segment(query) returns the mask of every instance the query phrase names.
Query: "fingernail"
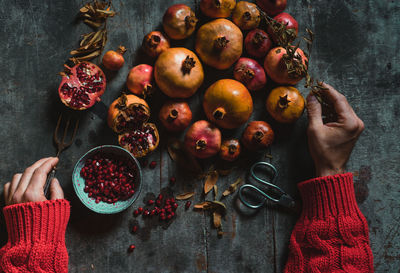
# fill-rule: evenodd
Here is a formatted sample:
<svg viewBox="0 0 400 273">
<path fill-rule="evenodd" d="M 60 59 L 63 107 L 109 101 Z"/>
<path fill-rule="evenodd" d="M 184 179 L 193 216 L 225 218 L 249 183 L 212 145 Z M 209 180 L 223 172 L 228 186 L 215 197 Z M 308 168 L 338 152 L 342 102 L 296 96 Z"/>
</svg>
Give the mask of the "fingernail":
<svg viewBox="0 0 400 273">
<path fill-rule="evenodd" d="M 312 94 L 309 94 L 307 97 L 307 103 L 315 103 L 317 101 L 316 97 Z"/>
</svg>

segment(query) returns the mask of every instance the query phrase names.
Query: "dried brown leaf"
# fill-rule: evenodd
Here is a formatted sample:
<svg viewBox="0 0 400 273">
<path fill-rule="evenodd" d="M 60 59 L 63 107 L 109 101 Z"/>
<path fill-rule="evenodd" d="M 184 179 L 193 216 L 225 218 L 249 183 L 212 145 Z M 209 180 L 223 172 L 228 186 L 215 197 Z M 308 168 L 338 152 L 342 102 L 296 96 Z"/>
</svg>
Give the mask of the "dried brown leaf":
<svg viewBox="0 0 400 273">
<path fill-rule="evenodd" d="M 211 208 L 211 203 L 210 201 L 207 201 L 197 204 L 194 205 L 194 209 L 198 209 L 207 210 Z"/>
<path fill-rule="evenodd" d="M 207 194 L 216 184 L 218 180 L 219 176 L 218 172 L 214 170 L 214 171 L 209 172 L 206 178 L 204 185 L 204 193 Z"/>
<path fill-rule="evenodd" d="M 192 195 L 193 197 L 195 193 L 193 192 L 189 192 L 181 194 L 180 194 L 175 197 L 176 200 L 186 200 L 192 197 Z"/>
<path fill-rule="evenodd" d="M 101 53 L 100 49 L 95 51 L 87 55 L 79 57 L 74 57 L 69 59 L 72 61 L 74 61 L 75 60 L 79 62 L 81 61 L 85 61 L 90 60 L 100 55 Z"/>
<path fill-rule="evenodd" d="M 243 180 L 240 176 L 234 183 L 229 186 L 229 188 L 224 191 L 222 195 L 224 196 L 222 197 L 225 197 L 235 192 L 240 184 L 241 184 Z"/>
<path fill-rule="evenodd" d="M 222 216 L 219 212 L 215 211 L 214 213 L 213 211 L 213 223 L 215 228 L 220 228 L 221 226 L 221 220 Z"/>
<path fill-rule="evenodd" d="M 217 211 L 222 215 L 224 215 L 225 214 L 227 209 L 225 204 L 221 202 L 217 201 L 207 201 L 194 205 L 195 210 L 196 209 L 207 210 Z"/>
<path fill-rule="evenodd" d="M 217 185 L 215 185 L 213 186 L 214 194 L 214 201 L 218 200 L 217 199 L 218 193 L 218 189 Z"/>
<path fill-rule="evenodd" d="M 95 35 L 96 32 L 90 32 L 90 33 L 82 35 L 83 37 L 83 38 L 80 43 L 80 45 L 81 47 L 87 44 L 87 42 L 89 42 L 91 38 Z"/>
<path fill-rule="evenodd" d="M 93 21 L 88 19 L 85 19 L 84 22 L 85 23 L 90 26 L 94 28 L 98 28 L 102 26 L 102 23 Z"/>
</svg>

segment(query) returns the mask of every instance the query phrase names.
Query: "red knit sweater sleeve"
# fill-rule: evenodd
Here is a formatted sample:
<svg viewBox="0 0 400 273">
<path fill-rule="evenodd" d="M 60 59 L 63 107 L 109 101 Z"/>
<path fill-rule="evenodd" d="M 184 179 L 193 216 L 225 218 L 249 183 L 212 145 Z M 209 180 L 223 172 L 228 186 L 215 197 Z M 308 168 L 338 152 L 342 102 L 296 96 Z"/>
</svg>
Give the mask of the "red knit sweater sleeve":
<svg viewBox="0 0 400 273">
<path fill-rule="evenodd" d="M 366 273 L 373 272 L 373 258 L 369 241 L 368 225 L 365 218 L 358 208 L 354 194 L 353 177 L 351 173 L 316 178 L 303 182 L 298 185 L 303 202 L 303 208 L 302 213 L 291 235 L 288 260 L 284 272 L 358 272 Z"/>
<path fill-rule="evenodd" d="M 68 272 L 68 256 L 65 244 L 65 233 L 70 213 L 70 207 L 69 202 L 63 199 L 49 201 L 25 203 L 7 206 L 3 210 L 6 222 L 9 239 L 7 243 L 0 251 L 0 266 L 1 272 L 16 272 L 20 273 L 29 272 L 41 272 L 45 273 L 56 272 Z"/>
</svg>

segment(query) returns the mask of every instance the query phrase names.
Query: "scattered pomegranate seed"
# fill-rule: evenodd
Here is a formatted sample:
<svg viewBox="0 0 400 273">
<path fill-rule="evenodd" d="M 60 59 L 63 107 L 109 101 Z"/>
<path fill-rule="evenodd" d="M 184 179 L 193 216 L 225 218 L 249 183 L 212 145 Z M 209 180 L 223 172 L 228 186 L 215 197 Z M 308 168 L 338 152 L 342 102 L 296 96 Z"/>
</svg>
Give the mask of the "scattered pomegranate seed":
<svg viewBox="0 0 400 273">
<path fill-rule="evenodd" d="M 172 219 L 173 215 L 172 217 L 172 214 L 169 214 L 167 217 L 168 220 Z"/>
<path fill-rule="evenodd" d="M 152 161 L 149 166 L 152 170 L 153 169 L 157 166 L 157 162 L 156 161 Z"/>
<path fill-rule="evenodd" d="M 156 214 L 156 210 L 154 209 L 153 209 L 150 214 L 152 216 Z"/>
<path fill-rule="evenodd" d="M 138 208 L 139 213 L 142 213 L 143 212 L 143 208 L 141 207 Z"/>
<path fill-rule="evenodd" d="M 178 204 L 176 203 L 173 204 L 173 209 L 177 209 L 178 208 Z"/>
<path fill-rule="evenodd" d="M 161 200 L 157 200 L 156 203 L 157 206 L 161 206 Z"/>
<path fill-rule="evenodd" d="M 163 199 L 163 195 L 161 194 L 159 194 L 157 198 L 157 200 L 162 200 Z"/>
<path fill-rule="evenodd" d="M 138 228 L 137 224 L 136 226 L 135 224 L 132 228 L 132 232 L 135 233 L 137 232 Z"/>
<path fill-rule="evenodd" d="M 151 200 L 148 200 L 147 204 L 149 205 L 153 205 L 155 202 L 156 201 L 149 199 Z"/>
<path fill-rule="evenodd" d="M 185 204 L 185 208 L 186 210 L 190 208 L 191 204 L 191 201 L 187 201 Z"/>
<path fill-rule="evenodd" d="M 170 203 L 175 203 L 175 200 L 172 196 L 170 199 Z"/>
<path fill-rule="evenodd" d="M 143 216 L 149 216 L 150 215 L 150 211 L 149 210 L 145 210 L 143 213 Z"/>
<path fill-rule="evenodd" d="M 136 218 L 139 214 L 140 214 L 138 210 L 135 210 L 133 213 Z"/>
<path fill-rule="evenodd" d="M 170 183 L 175 183 L 176 182 L 176 178 L 175 177 L 171 177 L 170 179 Z"/>
<path fill-rule="evenodd" d="M 135 245 L 133 244 L 131 244 L 128 249 L 128 252 L 133 252 L 135 248 Z"/>
</svg>

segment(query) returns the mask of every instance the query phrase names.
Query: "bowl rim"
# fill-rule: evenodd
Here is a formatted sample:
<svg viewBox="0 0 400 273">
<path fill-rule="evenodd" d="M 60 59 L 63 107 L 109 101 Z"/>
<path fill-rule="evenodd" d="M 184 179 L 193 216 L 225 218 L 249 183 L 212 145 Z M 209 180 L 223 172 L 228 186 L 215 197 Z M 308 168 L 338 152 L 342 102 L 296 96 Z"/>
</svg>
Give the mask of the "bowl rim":
<svg viewBox="0 0 400 273">
<path fill-rule="evenodd" d="M 79 158 L 74 167 L 72 174 L 72 182 L 74 189 L 75 193 L 81 202 L 83 204 L 92 211 L 101 214 L 115 214 L 123 211 L 130 207 L 139 197 L 141 192 L 142 186 L 142 173 L 141 166 L 137 158 L 132 155 L 129 151 L 119 146 L 115 145 L 101 145 L 93 148 L 88 151 Z M 77 172 L 78 165 L 82 162 L 84 158 L 98 150 L 104 149 L 105 148 L 109 148 L 119 150 L 126 154 L 132 159 L 136 166 L 138 174 L 138 181 L 139 185 L 136 191 L 136 197 L 129 200 L 126 206 L 119 207 L 114 210 L 108 211 L 99 211 L 94 208 L 96 207 L 90 207 L 81 197 L 78 193 L 78 191 L 81 191 L 76 184 L 74 180 L 74 176 Z"/>
</svg>

